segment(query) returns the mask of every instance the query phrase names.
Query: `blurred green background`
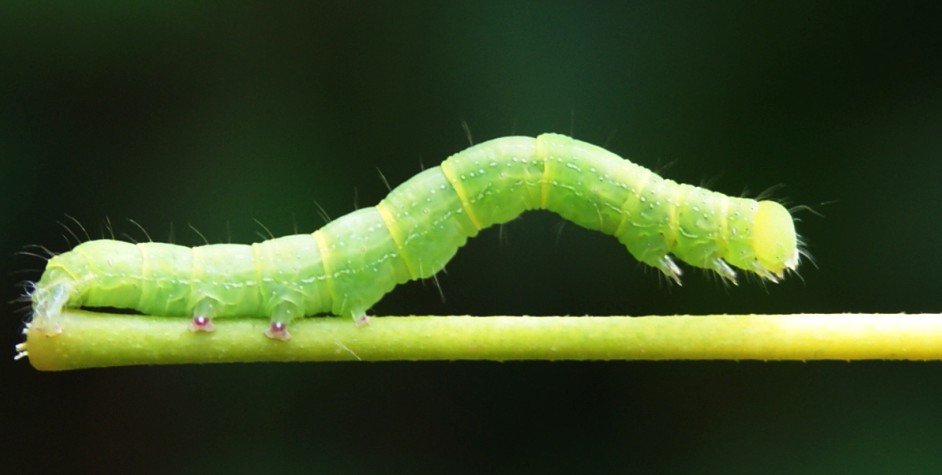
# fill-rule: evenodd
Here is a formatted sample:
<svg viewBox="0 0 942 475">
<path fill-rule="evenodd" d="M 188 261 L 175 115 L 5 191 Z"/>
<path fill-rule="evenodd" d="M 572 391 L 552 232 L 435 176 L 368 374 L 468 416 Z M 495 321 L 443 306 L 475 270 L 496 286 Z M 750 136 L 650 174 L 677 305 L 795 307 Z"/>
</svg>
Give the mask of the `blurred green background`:
<svg viewBox="0 0 942 475">
<path fill-rule="evenodd" d="M 374 314 L 631 314 L 813 312 L 942 312 L 939 294 L 942 146 L 942 7 L 933 2 L 283 2 L 96 2 L 4 2 L 0 7 L 0 248 L 5 301 L 23 292 L 15 282 L 38 277 L 43 262 L 14 254 L 28 243 L 68 250 L 59 222 L 72 215 L 98 238 L 108 218 L 117 232 L 145 240 L 134 219 L 155 239 L 201 244 L 191 224 L 213 242 L 258 240 L 259 221 L 277 235 L 317 229 L 320 205 L 332 218 L 375 203 L 387 193 L 377 168 L 393 186 L 469 145 L 463 123 L 476 141 L 512 134 L 565 133 L 608 148 L 674 179 L 750 196 L 782 183 L 773 195 L 825 214 L 801 213 L 799 227 L 820 267 L 805 263 L 801 278 L 768 287 L 751 282 L 731 288 L 700 272 L 689 271 L 683 288 L 667 286 L 609 237 L 579 229 L 548 213 L 532 213 L 470 241 L 439 277 L 445 301 L 431 282 L 415 282 L 397 289 L 374 308 Z M 427 363 L 247 365 L 107 369 L 48 374 L 6 359 L 3 367 L 3 472 L 246 473 L 258 471 L 360 473 L 942 473 L 942 367 L 938 363 L 814 362 Z M 2 328 L 9 357 L 26 315 L 11 303 Z"/>
</svg>

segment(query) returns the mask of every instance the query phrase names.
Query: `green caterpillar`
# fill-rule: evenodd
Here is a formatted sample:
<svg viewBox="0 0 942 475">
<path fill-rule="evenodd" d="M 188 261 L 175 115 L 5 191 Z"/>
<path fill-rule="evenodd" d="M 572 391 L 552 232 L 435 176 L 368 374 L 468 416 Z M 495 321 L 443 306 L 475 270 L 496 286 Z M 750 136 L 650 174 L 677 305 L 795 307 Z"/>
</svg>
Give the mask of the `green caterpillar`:
<svg viewBox="0 0 942 475">
<path fill-rule="evenodd" d="M 148 315 L 189 316 L 191 330 L 212 331 L 214 317 L 270 317 L 266 335 L 274 339 L 289 340 L 287 324 L 306 315 L 322 314 L 347 315 L 364 322 L 366 311 L 399 283 L 429 277 L 441 270 L 468 238 L 487 227 L 512 220 L 526 210 L 546 208 L 583 227 L 615 236 L 639 261 L 654 267 L 679 284 L 681 271 L 670 254 L 695 267 L 711 269 L 725 279 L 735 282 L 734 266 L 774 282 L 799 265 L 798 241 L 790 213 L 777 202 L 730 197 L 698 187 L 675 183 L 599 147 L 561 135 L 545 134 L 535 137 L 504 137 L 485 142 L 453 155 L 437 167 L 427 169 L 391 191 L 378 205 L 358 210 L 333 221 L 313 233 L 288 236 L 248 245 L 220 244 L 192 247 L 150 242 L 135 244 L 110 240 L 91 240 L 51 259 L 31 294 L 34 318 L 32 324 L 52 335 L 62 330 L 55 322 L 63 307 L 108 307 L 132 309 Z"/>
</svg>

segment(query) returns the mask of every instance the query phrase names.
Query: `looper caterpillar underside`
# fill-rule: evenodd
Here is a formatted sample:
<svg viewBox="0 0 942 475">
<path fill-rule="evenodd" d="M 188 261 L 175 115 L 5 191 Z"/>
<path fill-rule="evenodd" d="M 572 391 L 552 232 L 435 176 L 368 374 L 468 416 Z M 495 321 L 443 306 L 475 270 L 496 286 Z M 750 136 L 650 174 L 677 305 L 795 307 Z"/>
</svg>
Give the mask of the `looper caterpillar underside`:
<svg viewBox="0 0 942 475">
<path fill-rule="evenodd" d="M 418 174 L 396 188 L 376 206 L 360 209 L 333 221 L 313 233 L 288 236 L 248 245 L 217 244 L 194 247 L 148 242 L 135 244 L 111 240 L 91 240 L 50 259 L 43 275 L 32 291 L 33 325 L 51 335 L 64 330 L 55 321 L 63 307 L 108 307 L 132 309 L 147 315 L 177 315 L 189 318 L 191 330 L 211 331 L 213 318 L 240 317 L 268 317 L 271 323 L 265 335 L 277 339 L 288 340 L 287 325 L 294 319 L 323 312 L 363 319 L 367 310 L 399 283 L 430 277 L 443 268 L 459 247 L 485 227 L 512 220 L 526 210 L 546 208 L 579 225 L 617 237 L 640 262 L 653 266 L 678 284 L 681 271 L 670 254 L 695 267 L 709 269 L 735 283 L 736 267 L 775 282 L 799 264 L 798 241 L 790 213 L 777 202 L 732 197 L 665 179 L 602 148 L 561 135 L 545 134 L 535 137 L 503 137 L 473 146 Z"/>
</svg>

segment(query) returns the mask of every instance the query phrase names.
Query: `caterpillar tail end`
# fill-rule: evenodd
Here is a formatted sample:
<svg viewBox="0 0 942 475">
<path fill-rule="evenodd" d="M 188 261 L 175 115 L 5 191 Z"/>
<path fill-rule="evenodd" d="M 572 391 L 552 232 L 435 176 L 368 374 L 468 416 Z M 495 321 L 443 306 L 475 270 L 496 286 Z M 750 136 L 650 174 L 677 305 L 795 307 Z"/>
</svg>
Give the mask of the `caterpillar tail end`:
<svg viewBox="0 0 942 475">
<path fill-rule="evenodd" d="M 28 332 L 33 331 L 38 332 L 48 337 L 53 337 L 63 333 L 63 328 L 57 321 L 63 307 L 68 303 L 70 296 L 74 289 L 73 281 L 60 281 L 50 285 L 42 283 L 36 285 L 29 295 L 32 302 L 33 309 L 31 321 L 27 322 L 22 330 L 22 334 L 26 336 Z M 28 345 L 25 341 L 15 345 L 14 361 L 29 357 Z"/>
<path fill-rule="evenodd" d="M 26 341 L 16 344 L 15 349 L 16 352 L 13 359 L 16 361 L 25 358 L 29 357 L 28 350 L 28 346 Z M 25 337 L 29 329 L 29 323 L 24 328 L 22 333 Z"/>
<path fill-rule="evenodd" d="M 49 286 L 38 287 L 32 292 L 31 296 L 33 303 L 33 318 L 26 328 L 38 331 L 48 336 L 54 336 L 63 332 L 62 328 L 57 321 L 58 317 L 61 313 L 62 309 L 68 301 L 73 286 L 69 283 L 60 282 Z"/>
</svg>

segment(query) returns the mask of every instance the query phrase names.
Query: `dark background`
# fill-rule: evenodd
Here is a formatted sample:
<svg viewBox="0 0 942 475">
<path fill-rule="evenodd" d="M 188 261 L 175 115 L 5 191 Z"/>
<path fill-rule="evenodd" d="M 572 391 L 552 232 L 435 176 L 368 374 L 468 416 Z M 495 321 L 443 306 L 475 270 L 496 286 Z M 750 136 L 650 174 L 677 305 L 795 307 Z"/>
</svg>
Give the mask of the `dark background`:
<svg viewBox="0 0 942 475">
<path fill-rule="evenodd" d="M 69 2 L 5 2 L 0 8 L 0 249 L 5 301 L 22 292 L 16 281 L 37 278 L 43 262 L 13 254 L 29 243 L 67 250 L 59 222 L 73 216 L 98 238 L 108 218 L 117 232 L 144 239 L 133 218 L 155 239 L 201 245 L 192 224 L 212 242 L 252 242 L 264 223 L 276 236 L 321 227 L 318 204 L 333 218 L 379 200 L 387 193 L 377 168 L 393 186 L 468 145 L 466 123 L 474 140 L 555 131 L 599 144 L 674 179 L 750 196 L 781 183 L 774 196 L 825 214 L 800 213 L 798 226 L 819 266 L 804 263 L 801 278 L 766 287 L 751 281 L 732 288 L 691 269 L 682 288 L 666 286 L 650 269 L 642 269 L 614 239 L 578 228 L 549 213 L 533 213 L 476 237 L 438 276 L 446 301 L 430 281 L 399 287 L 374 308 L 374 314 L 630 314 L 814 312 L 938 312 L 942 189 L 942 9 L 934 2 L 345 2 L 153 2 L 134 8 L 119 2 L 77 6 Z M 221 473 L 328 471 L 335 473 L 939 473 L 942 469 L 942 367 L 937 363 L 869 362 L 354 363 L 123 368 L 47 374 L 8 360 L 2 364 L 2 471 L 50 472 Z M 1 327 L 9 357 L 25 315 L 12 303 Z"/>
</svg>

